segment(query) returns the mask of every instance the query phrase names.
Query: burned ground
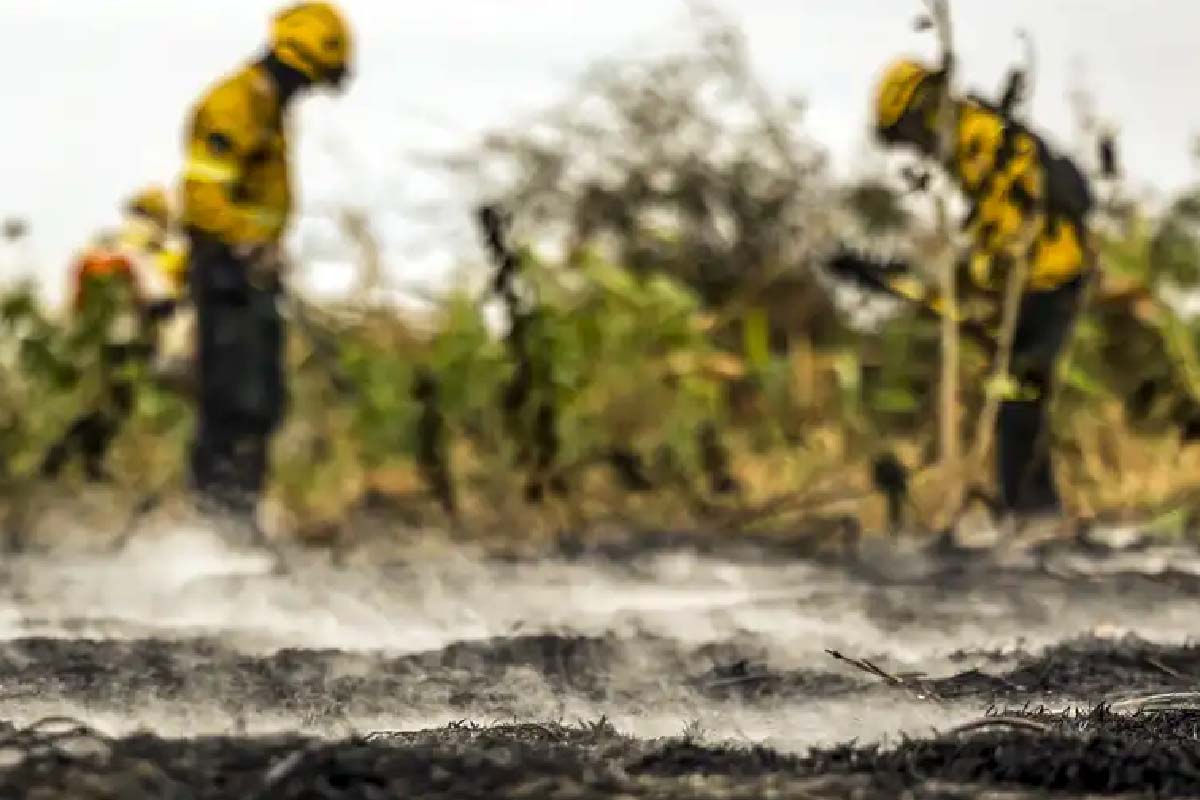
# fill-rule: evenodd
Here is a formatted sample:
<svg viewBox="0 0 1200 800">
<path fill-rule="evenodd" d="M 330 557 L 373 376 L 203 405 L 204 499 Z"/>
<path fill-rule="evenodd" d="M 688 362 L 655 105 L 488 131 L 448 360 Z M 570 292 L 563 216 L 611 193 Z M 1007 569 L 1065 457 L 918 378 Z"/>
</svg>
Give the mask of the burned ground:
<svg viewBox="0 0 1200 800">
<path fill-rule="evenodd" d="M 1190 644 L 1200 603 L 1187 551 L 1126 563 L 1112 553 L 1069 551 L 1032 558 L 894 553 L 845 565 L 742 553 L 736 557 L 679 548 L 637 559 L 575 556 L 558 567 L 452 560 L 427 569 L 312 571 L 287 578 L 211 576 L 155 584 L 127 565 L 103 578 L 98 566 L 52 568 L 47 562 L 8 565 L 0 660 L 0 701 L 8 721 L 0 732 L 0 797 L 75 798 L 520 798 L 976 797 L 986 789 L 1007 796 L 1197 795 L 1200 785 L 1199 647 Z M 121 590 L 131 574 L 140 574 L 154 603 L 138 608 Z M 191 604 L 208 611 L 223 597 L 230 606 L 221 616 L 197 617 Z M 351 647 L 367 611 L 375 637 Z M 318 612 L 333 607 L 342 614 L 325 626 Z"/>
<path fill-rule="evenodd" d="M 4 677 L 3 699 L 50 697 L 96 709 L 116 710 L 147 701 L 196 703 L 233 695 L 245 714 L 283 710 L 353 717 L 383 714 L 399 706 L 436 707 L 504 716 L 515 713 L 528 698 L 518 695 L 532 680 L 541 690 L 598 703 L 653 703 L 672 693 L 681 698 L 693 693 L 711 702 L 761 703 L 818 701 L 840 696 L 869 698 L 890 693 L 915 694 L 934 702 L 972 700 L 981 703 L 1051 704 L 1189 691 L 1200 684 L 1200 647 L 1151 644 L 1133 637 L 1116 640 L 1089 638 L 1063 643 L 1039 653 L 1004 657 L 1012 665 L 1001 670 L 968 669 L 940 676 L 845 671 L 832 657 L 827 670 L 776 670 L 755 658 L 756 650 L 731 642 L 681 652 L 667 640 L 650 637 L 572 637 L 547 634 L 456 643 L 438 651 L 401 656 L 321 650 L 285 649 L 262 657 L 241 653 L 214 639 L 105 641 L 47 638 L 16 639 L 0 645 L 0 672 Z"/>
<path fill-rule="evenodd" d="M 687 738 L 647 742 L 620 735 L 604 722 L 573 728 L 551 723 L 483 727 L 459 722 L 438 730 L 368 736 L 333 742 L 295 737 L 248 738 L 210 737 L 181 741 L 142 735 L 115 740 L 64 719 L 23 730 L 6 729 L 0 738 L 0 789 L 7 796 L 92 799 L 133 797 L 226 799 L 243 798 L 370 800 L 383 797 L 460 798 L 704 798 L 728 800 L 768 797 L 968 798 L 992 789 L 1007 796 L 1124 796 L 1191 797 L 1200 792 L 1200 712 L 1179 710 L 1122 715 L 1100 707 L 1083 713 L 1021 713 L 990 717 L 973 726 L 891 746 L 843 746 L 795 756 L 756 746 L 713 747 Z"/>
</svg>

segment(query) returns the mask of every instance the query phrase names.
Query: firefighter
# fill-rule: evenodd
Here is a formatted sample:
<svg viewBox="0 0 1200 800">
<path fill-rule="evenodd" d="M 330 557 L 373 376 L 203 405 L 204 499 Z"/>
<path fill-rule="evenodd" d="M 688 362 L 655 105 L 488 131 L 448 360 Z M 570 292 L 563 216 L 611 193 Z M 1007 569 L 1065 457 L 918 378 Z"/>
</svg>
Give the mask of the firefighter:
<svg viewBox="0 0 1200 800">
<path fill-rule="evenodd" d="M 194 354 L 195 315 L 189 299 L 187 278 L 188 254 L 187 242 L 178 229 L 177 216 L 170 207 L 166 190 L 154 185 L 132 198 L 126 208 L 131 217 L 121 232 L 119 242 L 124 252 L 130 255 L 144 311 L 142 316 L 153 325 L 148 332 L 152 347 L 148 364 L 151 376 L 160 384 L 184 394 L 191 394 Z"/>
<path fill-rule="evenodd" d="M 215 512 L 232 514 L 255 527 L 255 513 L 268 471 L 268 442 L 284 415 L 283 326 L 277 306 L 281 289 L 281 241 L 292 213 L 293 197 L 289 171 L 288 111 L 294 98 L 316 88 L 340 89 L 348 78 L 352 36 L 341 12 L 329 2 L 305 2 L 290 7 L 274 16 L 267 53 L 212 86 L 194 107 L 188 126 L 182 191 L 183 219 L 190 245 L 189 287 L 197 315 L 198 355 L 198 416 L 190 460 L 190 481 L 203 507 Z"/>
<path fill-rule="evenodd" d="M 161 326 L 177 309 L 184 283 L 185 254 L 179 242 L 171 237 L 171 220 L 167 195 L 160 187 L 149 187 L 126 202 L 123 222 L 117 231 L 103 231 L 81 254 L 74 265 L 71 304 L 76 337 L 95 355 L 98 392 L 89 408 L 72 422 L 63 436 L 47 451 L 40 468 L 44 478 L 57 478 L 73 455 L 79 455 L 88 480 L 101 481 L 109 478 L 105 463 L 109 449 L 133 408 L 134 388 L 130 371 L 152 363 L 158 351 L 157 338 Z"/>
<path fill-rule="evenodd" d="M 1003 108 L 973 95 L 963 98 L 949 95 L 947 73 L 910 59 L 900 59 L 887 69 L 877 87 L 873 110 L 875 133 L 884 146 L 909 149 L 940 164 L 967 200 L 969 211 L 961 226 L 970 244 L 959 264 L 959 284 L 969 294 L 992 301 L 992 308 L 1002 307 L 1006 277 L 1015 264 L 1024 263 L 1026 270 L 1012 345 L 1010 373 L 1016 385 L 1000 402 L 996 434 L 996 464 L 1000 508 L 1021 517 L 1056 515 L 1062 510 L 1051 467 L 1047 416 L 1056 362 L 1065 344 L 1086 283 L 1093 269 L 1087 222 L 1093 199 L 1086 180 L 1072 162 L 1052 152 L 1039 136 L 1007 115 Z M 949 305 L 930 290 L 924 300 L 942 311 Z"/>
<path fill-rule="evenodd" d="M 118 246 L 130 258 L 139 289 L 145 302 L 158 306 L 158 312 L 163 315 L 178 305 L 186 291 L 187 246 L 178 235 L 167 192 L 160 186 L 151 186 L 132 197 L 125 206 L 126 220 L 118 235 Z"/>
</svg>

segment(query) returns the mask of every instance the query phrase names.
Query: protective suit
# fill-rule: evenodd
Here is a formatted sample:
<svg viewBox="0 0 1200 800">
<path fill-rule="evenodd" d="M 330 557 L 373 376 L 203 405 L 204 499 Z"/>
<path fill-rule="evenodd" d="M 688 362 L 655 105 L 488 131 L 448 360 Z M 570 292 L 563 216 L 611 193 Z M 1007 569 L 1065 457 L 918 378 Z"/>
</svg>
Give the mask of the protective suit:
<svg viewBox="0 0 1200 800">
<path fill-rule="evenodd" d="M 116 231 L 104 231 L 78 256 L 73 269 L 71 305 L 74 333 L 95 356 L 96 395 L 86 411 L 76 418 L 42 460 L 42 475 L 48 478 L 57 477 L 73 455 L 79 454 L 89 480 L 99 480 L 107 477 L 103 461 L 133 407 L 134 391 L 130 370 L 146 365 L 163 376 L 163 359 L 182 358 L 186 361 L 191 350 L 186 331 L 186 314 L 180 312 L 187 256 L 181 241 L 172 237 L 168 202 L 164 190 L 152 186 L 126 203 L 124 220 Z M 163 328 L 174 325 L 175 332 L 169 347 L 162 347 Z"/>
<path fill-rule="evenodd" d="M 1019 260 L 1027 269 L 1016 323 L 1010 371 L 1021 390 L 1000 403 L 996 434 L 996 467 L 1002 508 L 1020 514 L 1056 513 L 1060 506 L 1051 468 L 1047 417 L 1055 367 L 1077 311 L 1083 286 L 1094 265 L 1088 242 L 1087 218 L 1093 203 L 1089 186 L 1075 164 L 1051 151 L 1041 138 L 982 99 L 947 97 L 945 75 L 914 60 L 901 59 L 887 69 L 877 87 L 873 110 L 876 134 L 885 145 L 907 147 L 940 162 L 968 201 L 969 211 L 961 226 L 971 244 L 960 262 L 959 286 L 976 295 L 1002 302 L 1007 273 Z M 951 304 L 933 291 L 926 291 L 922 299 L 937 310 Z"/>
<path fill-rule="evenodd" d="M 183 221 L 190 243 L 189 283 L 198 318 L 198 416 L 190 469 L 193 488 L 220 509 L 252 517 L 267 477 L 269 440 L 284 416 L 286 401 L 283 362 L 284 329 L 278 309 L 281 259 L 279 247 L 293 208 L 286 109 L 301 92 L 320 86 L 340 88 L 346 79 L 351 56 L 350 30 L 342 14 L 329 2 L 304 2 L 285 9 L 274 18 L 267 55 L 217 82 L 196 102 L 187 127 L 186 160 L 182 183 Z"/>
</svg>

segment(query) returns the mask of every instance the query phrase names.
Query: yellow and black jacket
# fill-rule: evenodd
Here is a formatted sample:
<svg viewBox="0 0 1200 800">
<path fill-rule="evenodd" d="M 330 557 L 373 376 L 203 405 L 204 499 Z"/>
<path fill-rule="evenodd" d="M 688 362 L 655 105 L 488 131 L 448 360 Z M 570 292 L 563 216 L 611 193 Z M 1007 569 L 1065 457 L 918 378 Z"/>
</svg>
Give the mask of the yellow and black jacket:
<svg viewBox="0 0 1200 800">
<path fill-rule="evenodd" d="M 1087 230 L 1092 198 L 1086 179 L 1069 159 L 1052 153 L 1039 137 L 980 99 L 970 99 L 956 103 L 956 125 L 947 170 L 968 201 L 969 213 L 961 224 L 970 244 L 958 260 L 957 301 L 980 297 L 988 310 L 975 328 L 982 338 L 991 339 L 988 329 L 996 323 L 1009 270 L 1019 259 L 1027 266 L 1023 294 L 1045 294 L 1080 286 L 1093 265 Z M 940 315 L 949 313 L 961 323 L 970 320 L 959 302 L 949 303 L 936 288 L 925 283 L 903 262 L 882 262 L 840 250 L 828 263 L 835 273 L 905 299 Z"/>
<path fill-rule="evenodd" d="M 207 93 L 195 107 L 188 132 L 187 152 L 183 189 L 183 224 L 230 246 L 271 244 L 281 239 L 293 207 L 284 114 L 278 91 L 262 64 L 252 64 L 220 82 Z"/>
<path fill-rule="evenodd" d="M 1028 270 L 1025 291 L 1050 291 L 1071 283 L 1089 269 L 1086 218 L 1092 202 L 1085 179 L 1068 159 L 1052 154 L 1040 138 L 982 101 L 972 99 L 959 103 L 955 146 L 949 169 L 971 205 L 963 224 L 971 243 L 965 262 L 971 283 L 979 290 L 994 291 L 1001 289 L 1006 267 L 1019 257 L 1025 259 Z"/>
</svg>

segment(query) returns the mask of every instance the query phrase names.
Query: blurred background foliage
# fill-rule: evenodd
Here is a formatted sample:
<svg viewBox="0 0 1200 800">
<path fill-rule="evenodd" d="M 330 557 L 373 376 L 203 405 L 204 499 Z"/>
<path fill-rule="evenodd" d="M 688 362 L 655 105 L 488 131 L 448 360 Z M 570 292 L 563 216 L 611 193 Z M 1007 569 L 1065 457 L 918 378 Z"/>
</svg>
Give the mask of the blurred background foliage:
<svg viewBox="0 0 1200 800">
<path fill-rule="evenodd" d="M 746 526 L 798 508 L 808 515 L 848 510 L 870 527 L 882 526 L 883 503 L 870 489 L 871 461 L 891 452 L 915 475 L 915 504 L 938 493 L 937 481 L 920 481 L 935 457 L 938 325 L 907 310 L 830 284 L 814 266 L 838 239 L 923 259 L 935 246 L 925 218 L 900 184 L 880 170 L 849 183 L 830 176 L 821 147 L 803 134 L 803 102 L 773 95 L 758 82 L 738 30 L 699 8 L 694 46 L 658 56 L 595 65 L 568 99 L 511 129 L 495 131 L 476 149 L 446 157 L 442 165 L 470 191 L 511 210 L 523 249 L 518 282 L 527 309 L 529 408 L 553 407 L 554 467 L 563 485 L 549 502 L 525 503 L 520 451 L 539 431 L 532 412 L 506 419 L 504 394 L 521 368 L 494 322 L 498 301 L 484 281 L 465 281 L 419 314 L 362 302 L 304 308 L 304 324 L 291 325 L 292 413 L 275 445 L 274 493 L 304 533 L 334 526 L 352 514 L 386 508 L 413 520 L 445 520 L 429 493 L 428 461 L 444 461 L 465 519 L 527 514 L 577 522 L 619 515 L 660 526 L 732 516 Z M 1063 368 L 1055 438 L 1071 510 L 1083 516 L 1191 510 L 1200 463 L 1200 304 L 1200 186 L 1155 213 L 1128 200 L 1106 204 L 1097 228 L 1105 277 L 1077 329 L 1077 341 Z M 93 398 L 97 358 L 92 317 L 52 320 L 21 286 L 0 301 L 0 476 L 18 493 L 53 437 Z M 182 484 L 184 445 L 192 427 L 188 402 L 137 374 L 137 403 L 113 460 L 119 486 L 133 494 Z M 986 358 L 963 345 L 965 420 L 982 405 Z M 490 274 L 483 249 L 467 275 Z M 415 391 L 425 375 L 437 392 Z M 377 251 L 363 270 L 380 270 Z M 360 236 L 368 220 L 353 218 Z"/>
</svg>

